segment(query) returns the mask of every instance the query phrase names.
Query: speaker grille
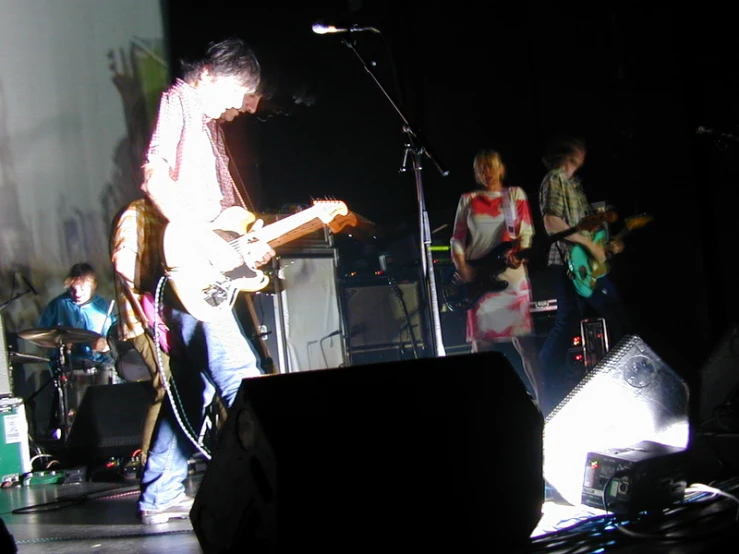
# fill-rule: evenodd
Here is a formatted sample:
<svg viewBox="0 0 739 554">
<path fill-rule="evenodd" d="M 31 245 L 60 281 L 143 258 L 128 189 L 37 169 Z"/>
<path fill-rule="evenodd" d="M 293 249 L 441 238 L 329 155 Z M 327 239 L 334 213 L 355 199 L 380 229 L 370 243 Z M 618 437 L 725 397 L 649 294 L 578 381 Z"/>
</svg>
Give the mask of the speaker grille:
<svg viewBox="0 0 739 554">
<path fill-rule="evenodd" d="M 345 292 L 349 333 L 349 344 L 351 349 L 362 349 L 411 343 L 411 335 L 400 298 L 391 285 L 360 286 L 346 287 Z M 418 282 L 397 285 L 406 307 L 417 345 L 422 348 L 423 332 L 420 324 Z"/>
</svg>

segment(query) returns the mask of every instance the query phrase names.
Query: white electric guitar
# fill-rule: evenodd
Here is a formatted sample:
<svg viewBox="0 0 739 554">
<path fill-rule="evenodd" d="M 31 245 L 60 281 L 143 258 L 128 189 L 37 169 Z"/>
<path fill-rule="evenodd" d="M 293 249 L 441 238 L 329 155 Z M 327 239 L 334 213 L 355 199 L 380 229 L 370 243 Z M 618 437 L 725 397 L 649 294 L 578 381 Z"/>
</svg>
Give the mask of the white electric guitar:
<svg viewBox="0 0 739 554">
<path fill-rule="evenodd" d="M 248 233 L 246 228 L 257 219 L 253 214 L 240 207 L 232 207 L 225 210 L 212 223 L 200 225 L 180 222 L 170 222 L 164 229 L 162 249 L 167 273 L 172 287 L 185 308 L 192 316 L 201 321 L 209 321 L 232 308 L 239 291 L 259 291 L 268 285 L 269 277 L 256 267 L 257 260 L 250 250 L 250 245 L 258 240 L 267 243 L 273 248 L 301 237 L 326 225 L 330 225 L 336 216 L 346 216 L 349 212 L 344 202 L 332 200 L 314 201 L 311 207 Z M 224 271 L 218 267 L 218 260 L 234 259 L 234 251 L 242 265 Z"/>
</svg>

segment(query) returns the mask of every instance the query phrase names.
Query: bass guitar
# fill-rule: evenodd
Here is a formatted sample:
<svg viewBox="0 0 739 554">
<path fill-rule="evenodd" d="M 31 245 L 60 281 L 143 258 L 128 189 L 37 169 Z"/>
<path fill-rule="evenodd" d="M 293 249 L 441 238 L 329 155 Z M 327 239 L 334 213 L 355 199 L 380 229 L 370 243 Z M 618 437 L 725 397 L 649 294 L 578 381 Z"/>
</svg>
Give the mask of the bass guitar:
<svg viewBox="0 0 739 554">
<path fill-rule="evenodd" d="M 266 287 L 270 278 L 255 266 L 257 261 L 249 246 L 256 241 L 267 243 L 273 248 L 299 238 L 326 225 L 335 233 L 338 229 L 331 222 L 338 216 L 345 216 L 349 213 L 345 202 L 330 200 L 317 200 L 311 207 L 247 233 L 247 227 L 256 220 L 255 215 L 238 206 L 227 208 L 210 224 L 194 225 L 190 222 L 171 222 L 164 228 L 162 249 L 166 270 L 174 291 L 186 310 L 199 321 L 210 321 L 220 316 L 222 312 L 231 310 L 239 291 L 255 292 Z M 223 272 L 215 262 L 220 254 L 232 258 L 235 252 L 243 264 Z"/>
<path fill-rule="evenodd" d="M 507 258 L 508 252 L 517 247 L 517 241 L 506 241 L 497 246 L 482 258 L 467 261 L 475 270 L 475 278 L 468 283 L 463 280 L 455 268 L 451 268 L 443 282 L 442 290 L 447 308 L 451 311 L 462 311 L 470 309 L 486 293 L 503 291 L 510 284 L 498 276 L 508 268 Z M 549 236 L 546 241 L 547 245 L 562 239 L 576 232 L 585 230 L 591 231 L 599 227 L 605 222 L 614 222 L 618 216 L 613 211 L 606 211 L 583 218 L 579 224 L 568 229 Z M 531 248 L 515 251 L 515 256 L 522 260 L 529 259 L 535 250 Z"/>
<path fill-rule="evenodd" d="M 579 244 L 574 244 L 570 251 L 568 259 L 568 268 L 575 288 L 578 294 L 586 298 L 591 296 L 596 285 L 598 279 L 609 273 L 610 267 L 608 260 L 602 263 L 598 262 L 585 247 Z M 611 240 L 621 240 L 630 232 L 645 226 L 653 220 L 653 216 L 645 213 L 627 218 L 624 222 L 624 228 Z M 606 247 L 607 235 L 605 230 L 598 230 L 593 237 L 593 241 Z"/>
</svg>

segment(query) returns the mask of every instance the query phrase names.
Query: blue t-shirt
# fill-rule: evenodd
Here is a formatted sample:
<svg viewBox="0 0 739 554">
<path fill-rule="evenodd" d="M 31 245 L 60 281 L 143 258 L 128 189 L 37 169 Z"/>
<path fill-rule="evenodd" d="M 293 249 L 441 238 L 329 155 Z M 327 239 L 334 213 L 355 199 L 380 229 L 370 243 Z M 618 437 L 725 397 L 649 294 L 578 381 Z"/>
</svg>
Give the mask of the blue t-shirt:
<svg viewBox="0 0 739 554">
<path fill-rule="evenodd" d="M 53 328 L 59 326 L 71 327 L 91 331 L 106 337 L 110 328 L 116 321 L 116 315 L 113 310 L 110 317 L 106 317 L 110 305 L 104 298 L 97 294 L 85 304 L 77 305 L 72 298 L 68 291 L 66 291 L 49 302 L 39 318 L 38 326 L 42 328 Z M 73 359 L 80 357 L 91 359 L 95 362 L 109 361 L 110 357 L 107 353 L 93 352 L 90 344 L 78 344 L 73 345 L 72 351 Z"/>
</svg>

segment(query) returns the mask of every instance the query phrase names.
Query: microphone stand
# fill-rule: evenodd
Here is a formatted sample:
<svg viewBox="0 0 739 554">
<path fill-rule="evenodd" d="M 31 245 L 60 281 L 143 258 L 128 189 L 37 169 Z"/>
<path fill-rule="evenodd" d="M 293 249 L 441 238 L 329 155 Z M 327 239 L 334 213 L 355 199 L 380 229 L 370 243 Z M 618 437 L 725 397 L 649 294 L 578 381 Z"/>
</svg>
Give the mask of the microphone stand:
<svg viewBox="0 0 739 554">
<path fill-rule="evenodd" d="M 0 311 L 1 311 L 14 301 L 29 293 L 34 292 L 29 289 L 24 292 L 15 295 L 6 301 L 2 303 L 0 303 Z"/>
<path fill-rule="evenodd" d="M 341 42 L 355 54 L 367 72 L 399 116 L 403 123 L 402 130 L 406 137 L 406 141 L 402 165 L 400 171 L 405 172 L 410 157 L 415 179 L 418 209 L 422 270 L 425 294 L 431 305 L 433 328 L 434 332 L 429 334 L 429 338 L 435 352 L 438 357 L 446 356 L 442 335 L 435 275 L 433 269 L 433 261 L 430 249 L 431 239 L 430 225 L 426 207 L 422 179 L 423 160 L 424 155 L 429 158 L 442 176 L 447 176 L 450 172 L 443 168 L 422 142 L 420 137 L 413 129 L 408 120 L 369 67 L 352 43 L 342 37 Z"/>
</svg>

